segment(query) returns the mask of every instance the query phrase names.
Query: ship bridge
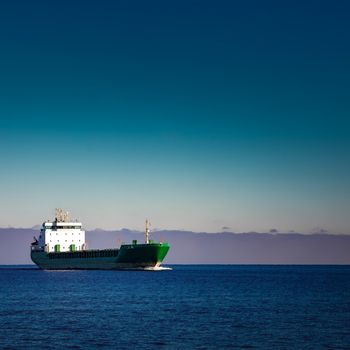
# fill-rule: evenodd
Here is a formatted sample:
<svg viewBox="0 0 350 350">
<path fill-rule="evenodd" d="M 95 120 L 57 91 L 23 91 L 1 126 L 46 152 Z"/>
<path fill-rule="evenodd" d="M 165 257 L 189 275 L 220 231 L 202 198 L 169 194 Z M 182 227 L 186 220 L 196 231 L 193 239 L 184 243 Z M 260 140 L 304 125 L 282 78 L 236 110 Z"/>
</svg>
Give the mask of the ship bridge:
<svg viewBox="0 0 350 350">
<path fill-rule="evenodd" d="M 33 249 L 43 250 L 47 252 L 72 252 L 86 249 L 85 232 L 82 228 L 82 223 L 77 221 L 70 221 L 69 219 L 68 212 L 64 212 L 60 209 L 56 209 L 55 221 L 47 221 L 43 223 L 40 231 L 40 235 L 36 245 L 33 246 Z"/>
</svg>

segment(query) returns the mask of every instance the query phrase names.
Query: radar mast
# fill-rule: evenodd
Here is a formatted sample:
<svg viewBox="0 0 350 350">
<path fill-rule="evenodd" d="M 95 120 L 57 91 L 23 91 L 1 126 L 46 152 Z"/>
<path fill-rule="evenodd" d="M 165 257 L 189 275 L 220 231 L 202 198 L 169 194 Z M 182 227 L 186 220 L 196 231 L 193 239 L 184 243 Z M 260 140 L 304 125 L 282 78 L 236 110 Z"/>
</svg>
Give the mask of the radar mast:
<svg viewBox="0 0 350 350">
<path fill-rule="evenodd" d="M 69 214 L 68 212 L 64 212 L 62 209 L 58 208 L 56 208 L 55 211 L 55 221 L 58 222 L 68 222 L 69 220 Z"/>
</svg>

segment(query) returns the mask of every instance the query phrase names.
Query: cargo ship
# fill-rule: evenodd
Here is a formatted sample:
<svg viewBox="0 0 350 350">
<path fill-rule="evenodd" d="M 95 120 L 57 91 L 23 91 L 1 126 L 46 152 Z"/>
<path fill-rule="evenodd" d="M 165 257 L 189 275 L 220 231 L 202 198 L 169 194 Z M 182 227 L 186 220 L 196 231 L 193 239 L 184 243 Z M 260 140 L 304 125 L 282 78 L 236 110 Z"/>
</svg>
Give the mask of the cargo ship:
<svg viewBox="0 0 350 350">
<path fill-rule="evenodd" d="M 123 244 L 118 248 L 98 250 L 88 250 L 85 238 L 85 232 L 82 228 L 82 223 L 77 221 L 70 221 L 67 212 L 64 212 L 60 209 L 56 209 L 56 213 L 54 221 L 47 221 L 43 223 L 38 238 L 34 237 L 34 241 L 31 244 L 31 260 L 40 268 L 46 270 L 72 270 L 79 269 L 84 270 L 88 269 L 95 270 L 99 269 L 108 270 L 133 269 L 140 270 L 161 270 L 160 266 L 162 262 L 169 250 L 169 244 L 165 242 L 155 242 L 149 239 L 149 223 L 146 219 L 145 232 L 145 243 L 139 243 L 134 239 L 131 244 Z"/>
</svg>

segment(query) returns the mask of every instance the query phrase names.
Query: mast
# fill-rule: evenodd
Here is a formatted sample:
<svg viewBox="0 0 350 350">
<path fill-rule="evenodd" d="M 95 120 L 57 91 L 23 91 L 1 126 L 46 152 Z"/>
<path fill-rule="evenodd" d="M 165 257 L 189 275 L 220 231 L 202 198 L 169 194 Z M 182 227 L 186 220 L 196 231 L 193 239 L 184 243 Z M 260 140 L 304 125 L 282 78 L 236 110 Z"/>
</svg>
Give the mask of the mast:
<svg viewBox="0 0 350 350">
<path fill-rule="evenodd" d="M 145 243 L 148 244 L 149 244 L 149 226 L 148 228 L 149 223 L 148 219 L 146 219 L 145 226 Z"/>
<path fill-rule="evenodd" d="M 62 209 L 58 208 L 56 208 L 55 211 L 55 221 L 58 222 L 68 222 L 69 220 L 69 214 L 68 212 L 64 212 Z"/>
</svg>

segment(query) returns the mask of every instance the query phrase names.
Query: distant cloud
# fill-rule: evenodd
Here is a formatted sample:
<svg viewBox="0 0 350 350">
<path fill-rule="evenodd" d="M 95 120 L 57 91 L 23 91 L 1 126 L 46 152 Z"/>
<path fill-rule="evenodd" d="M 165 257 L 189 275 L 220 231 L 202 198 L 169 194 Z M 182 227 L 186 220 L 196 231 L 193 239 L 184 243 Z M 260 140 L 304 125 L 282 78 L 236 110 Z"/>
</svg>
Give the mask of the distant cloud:
<svg viewBox="0 0 350 350">
<path fill-rule="evenodd" d="M 269 232 L 272 233 L 278 233 L 279 231 L 277 229 L 273 228 L 272 230 L 271 228 Z"/>
<path fill-rule="evenodd" d="M 328 233 L 328 230 L 323 228 L 315 227 L 317 228 L 312 229 L 311 233 L 312 231 L 312 233 L 323 234 Z"/>
</svg>

